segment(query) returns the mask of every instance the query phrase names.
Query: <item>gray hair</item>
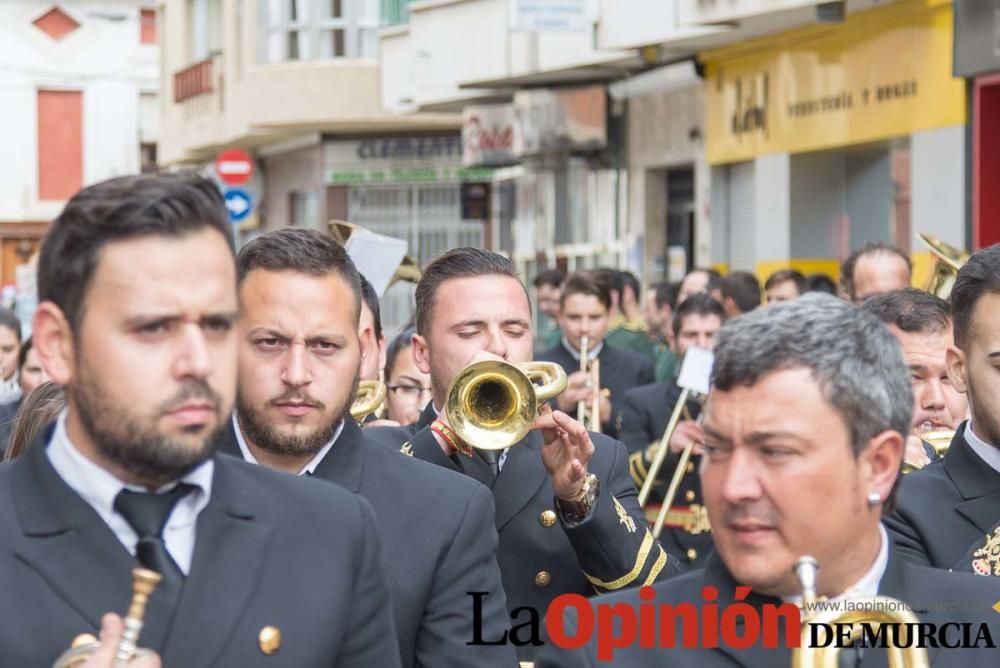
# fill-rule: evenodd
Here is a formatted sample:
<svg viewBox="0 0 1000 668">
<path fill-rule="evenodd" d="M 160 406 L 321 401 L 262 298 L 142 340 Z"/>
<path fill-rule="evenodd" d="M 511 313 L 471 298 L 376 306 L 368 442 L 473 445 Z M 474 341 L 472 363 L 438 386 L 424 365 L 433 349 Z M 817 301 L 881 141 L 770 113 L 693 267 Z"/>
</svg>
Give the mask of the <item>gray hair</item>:
<svg viewBox="0 0 1000 668">
<path fill-rule="evenodd" d="M 809 369 L 818 382 L 826 399 L 841 416 L 850 434 L 853 452 L 857 457 L 872 437 L 886 430 L 896 431 L 905 438 L 912 418 L 912 393 L 907 366 L 897 340 L 878 319 L 846 302 L 826 294 L 810 293 L 791 301 L 772 305 L 743 315 L 727 323 L 718 334 L 714 351 L 713 386 L 725 392 L 736 386 L 750 386 L 774 371 L 801 368 Z"/>
</svg>

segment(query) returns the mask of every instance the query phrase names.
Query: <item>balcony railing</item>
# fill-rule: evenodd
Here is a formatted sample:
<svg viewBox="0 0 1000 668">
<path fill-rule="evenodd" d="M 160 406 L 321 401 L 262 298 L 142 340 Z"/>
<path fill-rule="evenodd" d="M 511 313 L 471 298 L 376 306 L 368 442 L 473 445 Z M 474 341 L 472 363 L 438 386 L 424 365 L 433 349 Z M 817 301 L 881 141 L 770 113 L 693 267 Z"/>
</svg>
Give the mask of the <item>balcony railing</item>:
<svg viewBox="0 0 1000 668">
<path fill-rule="evenodd" d="M 213 60 L 211 57 L 193 64 L 175 73 L 173 82 L 174 102 L 178 103 L 213 91 Z"/>
</svg>

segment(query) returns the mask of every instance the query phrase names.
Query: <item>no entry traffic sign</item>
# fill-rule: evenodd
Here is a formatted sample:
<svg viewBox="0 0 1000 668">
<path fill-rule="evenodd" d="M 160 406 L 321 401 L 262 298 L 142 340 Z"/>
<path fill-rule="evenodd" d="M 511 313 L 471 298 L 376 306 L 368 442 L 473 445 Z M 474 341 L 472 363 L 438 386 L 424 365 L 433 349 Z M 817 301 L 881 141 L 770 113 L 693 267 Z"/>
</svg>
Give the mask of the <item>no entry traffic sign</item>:
<svg viewBox="0 0 1000 668">
<path fill-rule="evenodd" d="M 225 150 L 218 155 L 215 162 L 216 171 L 220 179 L 225 183 L 231 185 L 241 185 L 247 183 L 253 174 L 254 168 L 253 158 L 245 150 L 234 148 Z"/>
</svg>

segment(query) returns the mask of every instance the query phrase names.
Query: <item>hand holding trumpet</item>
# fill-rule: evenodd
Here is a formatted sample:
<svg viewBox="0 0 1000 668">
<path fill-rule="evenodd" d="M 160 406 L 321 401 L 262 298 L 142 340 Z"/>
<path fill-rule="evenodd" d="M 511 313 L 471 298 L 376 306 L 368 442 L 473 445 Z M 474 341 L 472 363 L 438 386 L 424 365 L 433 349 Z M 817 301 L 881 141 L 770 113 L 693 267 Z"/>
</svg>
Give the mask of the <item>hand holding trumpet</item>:
<svg viewBox="0 0 1000 668">
<path fill-rule="evenodd" d="M 79 668 L 116 668 L 116 654 L 121 643 L 124 630 L 124 624 L 122 619 L 118 614 L 111 613 L 103 615 L 98 648 Z M 128 668 L 161 668 L 161 662 L 158 656 L 153 655 L 133 659 L 127 663 Z"/>
<path fill-rule="evenodd" d="M 543 464 L 551 477 L 556 498 L 568 501 L 578 498 L 588 471 L 588 464 L 594 452 L 594 445 L 585 427 L 561 411 L 553 411 L 546 406 L 535 421 L 533 427 L 542 433 L 544 446 L 542 452 Z"/>
</svg>

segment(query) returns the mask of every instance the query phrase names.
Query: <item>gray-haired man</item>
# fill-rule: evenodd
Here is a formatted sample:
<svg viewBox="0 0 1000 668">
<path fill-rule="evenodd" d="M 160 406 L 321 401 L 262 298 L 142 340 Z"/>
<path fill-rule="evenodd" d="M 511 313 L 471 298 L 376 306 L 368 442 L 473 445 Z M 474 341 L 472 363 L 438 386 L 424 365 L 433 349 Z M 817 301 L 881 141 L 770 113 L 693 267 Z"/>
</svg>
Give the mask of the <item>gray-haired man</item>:
<svg viewBox="0 0 1000 668">
<path fill-rule="evenodd" d="M 708 629 L 699 628 L 699 647 L 684 647 L 682 628 L 697 623 L 680 615 L 655 622 L 653 643 L 633 623 L 630 643 L 627 623 L 602 636 L 606 660 L 609 637 L 625 647 L 613 653 L 614 666 L 789 666 L 791 639 L 785 622 L 768 627 L 764 607 L 794 600 L 802 591 L 792 567 L 805 554 L 819 563 L 818 594 L 835 600 L 880 594 L 905 601 L 929 629 L 942 629 L 945 622 L 969 622 L 975 630 L 983 621 L 994 639 L 1000 636 L 1000 618 L 988 608 L 1000 598 L 1000 587 L 973 578 L 912 565 L 900 560 L 880 523 L 883 505 L 889 499 L 899 473 L 912 406 L 909 378 L 898 344 L 882 323 L 848 304 L 826 295 L 807 295 L 790 302 L 756 310 L 725 325 L 717 337 L 712 389 L 706 409 L 702 486 L 717 548 L 703 569 L 656 585 L 654 591 L 625 592 L 593 601 L 622 620 L 634 609 L 636 619 L 661 605 L 689 603 L 699 609 L 698 620 L 721 617 L 716 647 L 704 647 Z M 600 640 L 572 652 L 557 649 L 551 641 L 540 654 L 539 667 L 596 665 Z M 931 649 L 932 665 L 994 666 L 996 649 Z M 586 630 L 575 613 L 548 622 L 554 638 L 564 640 Z M 751 605 L 758 613 L 755 633 L 745 605 L 737 617 L 724 612 L 738 600 Z M 777 647 L 764 647 L 770 631 L 777 633 Z M 748 648 L 738 648 L 732 640 L 749 638 Z M 701 609 L 707 602 L 716 607 L 713 611 Z M 588 615 L 582 607 L 570 612 Z"/>
</svg>

